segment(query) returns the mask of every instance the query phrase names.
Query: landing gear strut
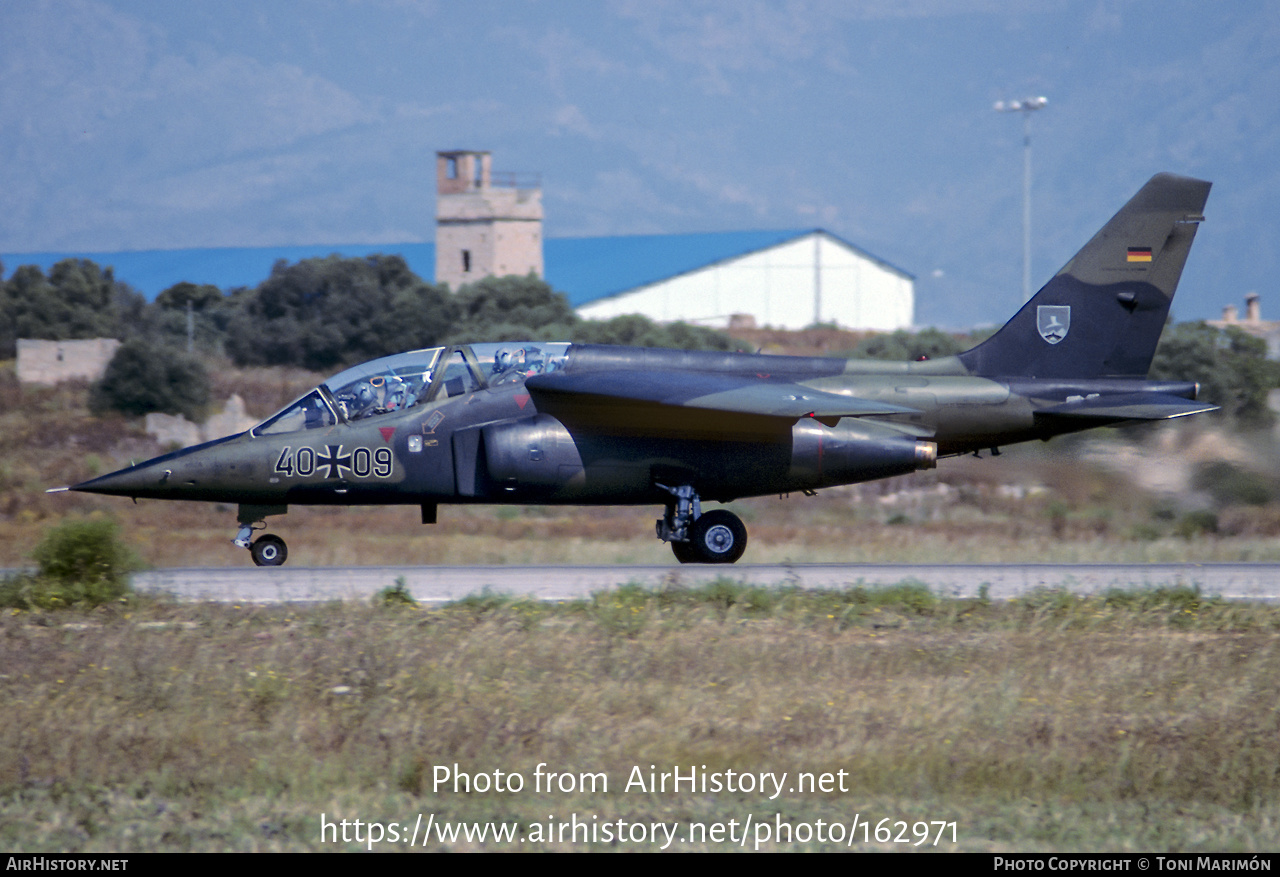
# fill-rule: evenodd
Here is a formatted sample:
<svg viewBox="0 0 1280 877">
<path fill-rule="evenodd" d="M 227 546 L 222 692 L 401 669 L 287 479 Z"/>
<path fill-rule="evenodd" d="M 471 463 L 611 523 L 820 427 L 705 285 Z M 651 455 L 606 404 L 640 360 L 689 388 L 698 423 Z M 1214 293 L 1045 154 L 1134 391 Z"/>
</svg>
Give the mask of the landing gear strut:
<svg viewBox="0 0 1280 877">
<path fill-rule="evenodd" d="M 683 485 L 673 488 L 658 483 L 657 486 L 672 494 L 676 501 L 668 505 L 664 517 L 656 521 L 656 532 L 659 539 L 670 543 L 676 559 L 681 563 L 734 563 L 743 556 L 747 543 L 746 527 L 739 517 L 725 509 L 702 513 L 700 498 L 691 485 Z"/>
<path fill-rule="evenodd" d="M 260 506 L 240 505 L 238 516 L 239 529 L 236 537 L 231 541 L 238 547 L 248 549 L 255 564 L 259 566 L 279 566 L 284 564 L 288 555 L 287 546 L 283 539 L 273 534 L 263 534 L 256 539 L 252 539 L 253 532 L 266 526 L 264 519 L 269 514 L 284 514 L 288 508 L 283 506 Z"/>
</svg>

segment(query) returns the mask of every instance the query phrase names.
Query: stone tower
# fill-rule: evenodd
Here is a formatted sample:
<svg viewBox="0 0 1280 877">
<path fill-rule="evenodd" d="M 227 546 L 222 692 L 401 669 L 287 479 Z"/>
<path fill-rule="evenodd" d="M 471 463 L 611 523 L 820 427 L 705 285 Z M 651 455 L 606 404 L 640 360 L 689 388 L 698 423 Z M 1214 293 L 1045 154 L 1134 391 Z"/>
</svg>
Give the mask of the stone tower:
<svg viewBox="0 0 1280 877">
<path fill-rule="evenodd" d="M 492 172 L 489 151 L 437 151 L 437 178 L 436 283 L 448 283 L 451 289 L 491 276 L 543 274 L 542 229 L 543 215 L 540 182 L 535 176 Z"/>
</svg>

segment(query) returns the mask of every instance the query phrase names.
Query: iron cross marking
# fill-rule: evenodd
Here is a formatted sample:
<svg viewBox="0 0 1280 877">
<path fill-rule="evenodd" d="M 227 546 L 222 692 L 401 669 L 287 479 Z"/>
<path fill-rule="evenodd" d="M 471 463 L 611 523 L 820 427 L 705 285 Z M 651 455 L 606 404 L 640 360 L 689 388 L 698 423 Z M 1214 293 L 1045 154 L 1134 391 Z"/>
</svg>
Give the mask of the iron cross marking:
<svg viewBox="0 0 1280 877">
<path fill-rule="evenodd" d="M 327 478 L 336 478 L 341 477 L 341 470 L 344 468 L 351 469 L 352 454 L 342 454 L 343 446 L 327 445 L 327 454 L 317 456 L 317 466 L 328 466 Z"/>
</svg>

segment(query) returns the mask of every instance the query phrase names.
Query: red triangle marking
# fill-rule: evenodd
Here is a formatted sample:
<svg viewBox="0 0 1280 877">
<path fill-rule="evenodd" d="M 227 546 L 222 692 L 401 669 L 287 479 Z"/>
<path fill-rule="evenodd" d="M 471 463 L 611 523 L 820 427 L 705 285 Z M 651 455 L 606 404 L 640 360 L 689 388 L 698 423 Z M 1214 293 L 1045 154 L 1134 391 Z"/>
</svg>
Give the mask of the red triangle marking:
<svg viewBox="0 0 1280 877">
<path fill-rule="evenodd" d="M 517 394 L 513 397 L 519 408 L 523 410 L 530 398 L 530 394 Z"/>
<path fill-rule="evenodd" d="M 396 428 L 394 427 L 382 426 L 384 427 L 379 427 L 379 431 L 386 443 L 390 443 Z"/>
</svg>

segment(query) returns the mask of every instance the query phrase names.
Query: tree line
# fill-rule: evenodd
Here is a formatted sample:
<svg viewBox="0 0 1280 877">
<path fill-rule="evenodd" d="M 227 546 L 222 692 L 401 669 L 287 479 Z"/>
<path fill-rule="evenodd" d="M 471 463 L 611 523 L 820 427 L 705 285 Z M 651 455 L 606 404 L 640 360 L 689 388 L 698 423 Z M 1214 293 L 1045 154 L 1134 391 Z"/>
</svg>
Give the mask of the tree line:
<svg viewBox="0 0 1280 877">
<path fill-rule="evenodd" d="M 224 356 L 237 365 L 288 365 L 326 372 L 403 350 L 474 341 L 549 340 L 689 349 L 733 350 L 740 344 L 723 332 L 680 323 L 661 325 L 639 314 L 592 322 L 578 317 L 566 297 L 535 276 L 489 278 L 456 290 L 424 281 L 397 255 L 345 258 L 336 255 L 290 263 L 281 259 L 259 285 L 224 292 L 215 286 L 181 282 L 161 292 L 152 302 L 91 260 L 69 259 L 55 264 L 46 275 L 37 265 L 21 265 L 6 280 L 0 264 L 0 360 L 14 357 L 18 338 L 58 340 L 114 336 L 124 342 L 110 371 L 127 392 L 95 393 L 95 406 L 139 414 L 154 410 L 196 415 L 207 397 L 207 380 L 198 357 L 184 355 L 189 344 L 199 354 Z M 1238 422 L 1260 426 L 1273 422 L 1266 394 L 1280 384 L 1280 364 L 1266 359 L 1266 343 L 1235 328 L 1220 330 L 1201 322 L 1171 326 L 1162 337 L 1150 375 L 1155 379 L 1199 380 L 1203 398 L 1221 406 Z M 855 357 L 905 360 L 952 355 L 981 339 L 929 329 L 872 336 L 850 353 Z M 166 394 L 156 389 L 179 384 L 191 392 Z"/>
<path fill-rule="evenodd" d="M 579 319 L 566 297 L 535 276 L 488 278 L 451 292 L 446 286 L 426 283 L 397 255 L 345 258 L 336 255 L 290 263 L 280 259 L 260 285 L 224 292 L 215 286 L 181 282 L 161 291 L 153 302 L 91 260 L 69 259 L 55 264 L 46 275 L 37 265 L 23 265 L 6 280 L 0 264 L 0 360 L 15 357 L 17 338 L 56 340 L 110 337 L 123 341 L 103 380 L 90 395 L 93 408 L 138 415 L 158 410 L 198 418 L 208 400 L 208 378 L 201 357 L 224 356 L 237 366 L 290 365 L 326 373 L 373 358 L 412 349 L 475 341 L 550 340 L 692 349 L 733 350 L 737 343 L 722 332 L 684 324 L 662 325 L 637 314 L 598 322 Z"/>
<path fill-rule="evenodd" d="M 18 337 L 57 340 L 99 337 L 146 340 L 149 345 L 186 346 L 189 308 L 193 318 L 195 350 L 224 355 L 237 365 L 294 365 L 318 371 L 330 371 L 383 355 L 449 343 L 529 339 L 731 350 L 736 342 L 721 332 L 685 324 L 661 325 L 638 315 L 588 322 L 578 317 L 566 298 L 536 276 L 489 278 L 450 292 L 446 286 L 426 283 L 396 254 L 347 259 L 336 255 L 290 263 L 280 260 L 257 287 L 235 289 L 226 294 L 214 286 L 181 282 L 161 292 L 152 302 L 91 260 L 68 259 L 54 265 L 47 275 L 36 265 L 21 266 L 0 285 L 0 359 L 14 357 Z"/>
</svg>

